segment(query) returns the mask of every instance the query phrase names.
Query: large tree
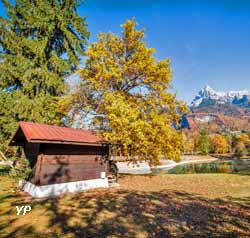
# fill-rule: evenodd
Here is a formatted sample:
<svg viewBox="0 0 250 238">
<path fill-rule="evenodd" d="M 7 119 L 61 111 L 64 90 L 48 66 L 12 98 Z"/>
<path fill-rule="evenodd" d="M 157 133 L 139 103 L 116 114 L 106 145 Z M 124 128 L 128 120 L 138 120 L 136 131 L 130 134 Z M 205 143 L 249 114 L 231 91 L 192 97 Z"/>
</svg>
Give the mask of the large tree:
<svg viewBox="0 0 250 238">
<path fill-rule="evenodd" d="M 4 133 L 3 137 L 7 138 L 19 120 L 25 120 L 55 124 L 60 123 L 62 117 L 58 105 L 60 99 L 64 94 L 67 86 L 65 80 L 78 66 L 81 58 L 84 54 L 86 41 L 89 34 L 86 26 L 85 19 L 79 16 L 76 9 L 80 1 L 76 0 L 16 0 L 13 5 L 8 0 L 3 0 L 7 15 L 7 18 L 0 17 L 0 104 L 5 106 L 0 108 L 0 128 Z"/>
<path fill-rule="evenodd" d="M 82 115 L 87 116 L 91 121 L 94 127 L 100 130 L 105 139 L 114 144 L 120 145 L 123 154 L 131 157 L 135 159 L 144 159 L 156 164 L 161 156 L 166 156 L 170 159 L 178 160 L 180 156 L 182 148 L 182 134 L 176 128 L 182 114 L 186 109 L 184 104 L 176 99 L 176 95 L 169 92 L 171 80 L 170 59 L 156 60 L 154 56 L 154 49 L 148 47 L 144 40 L 144 30 L 136 30 L 136 24 L 134 20 L 129 20 L 121 26 L 123 29 L 121 37 L 110 33 L 107 34 L 103 33 L 99 34 L 98 42 L 93 43 L 87 51 L 85 66 L 78 71 L 82 80 L 81 85 L 76 92 L 72 95 L 69 105 L 74 105 L 73 110 L 71 107 L 71 115 L 80 115 L 74 111 L 80 111 Z"/>
</svg>

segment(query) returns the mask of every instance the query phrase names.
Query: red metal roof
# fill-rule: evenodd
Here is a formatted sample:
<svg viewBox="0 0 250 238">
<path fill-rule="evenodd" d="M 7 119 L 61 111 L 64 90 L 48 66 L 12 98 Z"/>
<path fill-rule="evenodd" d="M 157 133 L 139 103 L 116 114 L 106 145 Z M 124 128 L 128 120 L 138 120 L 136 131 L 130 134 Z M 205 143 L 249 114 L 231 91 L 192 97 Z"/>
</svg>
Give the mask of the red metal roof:
<svg viewBox="0 0 250 238">
<path fill-rule="evenodd" d="M 70 128 L 65 127 L 48 125 L 29 122 L 21 122 L 20 121 L 19 126 L 23 132 L 28 142 L 42 141 L 61 142 L 85 143 L 99 143 L 104 140 L 103 139 L 93 131 L 89 130 L 86 130 Z M 15 136 L 14 134 L 13 140 L 15 140 Z"/>
</svg>

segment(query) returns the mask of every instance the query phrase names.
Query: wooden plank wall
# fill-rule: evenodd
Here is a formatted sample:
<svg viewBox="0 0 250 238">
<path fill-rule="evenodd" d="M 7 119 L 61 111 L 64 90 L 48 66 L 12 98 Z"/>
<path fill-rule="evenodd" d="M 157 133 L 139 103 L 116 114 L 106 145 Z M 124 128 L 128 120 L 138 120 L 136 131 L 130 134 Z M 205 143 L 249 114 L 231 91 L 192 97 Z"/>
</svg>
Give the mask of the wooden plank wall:
<svg viewBox="0 0 250 238">
<path fill-rule="evenodd" d="M 55 144 L 40 144 L 40 154 L 38 157 L 35 170 L 35 175 L 32 179 L 32 182 L 37 185 L 43 185 L 61 183 L 77 181 L 85 180 L 94 179 L 100 178 L 100 172 L 108 172 L 108 147 L 89 146 L 67 145 L 63 144 L 59 145 Z"/>
<path fill-rule="evenodd" d="M 39 159 L 37 165 L 35 184 L 39 185 L 43 185 L 61 183 L 77 181 L 85 180 L 94 179 L 100 178 L 100 172 L 106 172 L 107 168 L 107 164 L 104 159 L 100 156 L 92 155 L 42 155 Z"/>
</svg>

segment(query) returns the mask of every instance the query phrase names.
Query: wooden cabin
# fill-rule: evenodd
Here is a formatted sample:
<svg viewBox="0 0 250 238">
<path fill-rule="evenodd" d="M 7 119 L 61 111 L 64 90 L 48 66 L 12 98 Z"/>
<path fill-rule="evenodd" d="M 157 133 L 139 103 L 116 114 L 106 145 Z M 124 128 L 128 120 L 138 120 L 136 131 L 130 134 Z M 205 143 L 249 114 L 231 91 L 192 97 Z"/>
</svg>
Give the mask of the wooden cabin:
<svg viewBox="0 0 250 238">
<path fill-rule="evenodd" d="M 63 193 L 80 191 L 100 187 L 108 187 L 108 176 L 111 175 L 114 167 L 109 159 L 109 145 L 98 135 L 94 131 L 77 129 L 26 122 L 20 122 L 18 128 L 15 133 L 10 142 L 10 146 L 20 146 L 22 149 L 22 158 L 27 158 L 32 168 L 32 173 L 27 181 L 20 181 L 19 184 L 22 189 L 35 197 L 41 197 L 58 195 Z"/>
</svg>

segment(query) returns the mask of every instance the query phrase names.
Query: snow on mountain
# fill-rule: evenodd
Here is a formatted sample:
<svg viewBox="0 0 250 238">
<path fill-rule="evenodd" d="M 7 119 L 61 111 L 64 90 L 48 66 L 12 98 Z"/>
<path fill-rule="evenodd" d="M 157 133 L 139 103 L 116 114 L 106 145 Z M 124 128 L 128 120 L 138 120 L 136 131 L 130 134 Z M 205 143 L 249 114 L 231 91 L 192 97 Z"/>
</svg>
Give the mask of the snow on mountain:
<svg viewBox="0 0 250 238">
<path fill-rule="evenodd" d="M 208 104 L 208 102 L 214 102 L 222 104 L 229 103 L 238 104 L 242 102 L 242 101 L 246 101 L 246 99 L 249 99 L 250 101 L 250 91 L 247 90 L 237 91 L 219 92 L 211 88 L 210 86 L 206 85 L 198 94 L 193 100 L 190 105 L 192 107 L 199 107 L 205 100 Z"/>
</svg>

